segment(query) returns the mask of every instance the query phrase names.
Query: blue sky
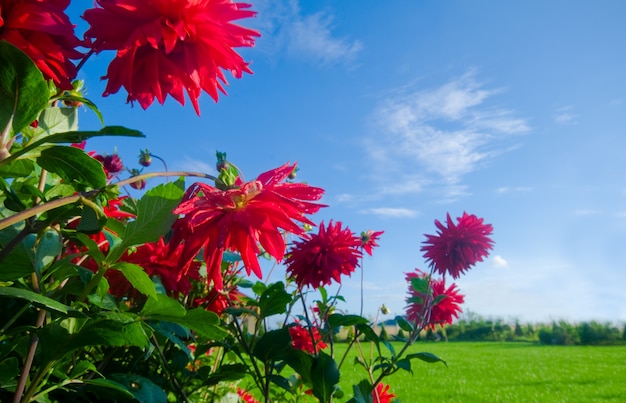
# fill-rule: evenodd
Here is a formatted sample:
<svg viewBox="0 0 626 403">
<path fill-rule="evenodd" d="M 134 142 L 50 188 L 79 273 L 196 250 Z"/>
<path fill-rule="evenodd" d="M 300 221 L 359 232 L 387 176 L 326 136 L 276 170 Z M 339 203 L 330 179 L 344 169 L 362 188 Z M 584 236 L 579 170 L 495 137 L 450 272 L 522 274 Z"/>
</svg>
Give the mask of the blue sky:
<svg viewBox="0 0 626 403">
<path fill-rule="evenodd" d="M 291 160 L 300 164 L 299 179 L 326 189 L 325 204 L 330 204 L 314 220 L 340 220 L 357 233 L 369 229 L 386 231 L 373 257 L 365 258 L 366 314 L 374 315 L 383 302 L 396 314 L 402 314 L 406 289 L 403 272 L 426 268 L 419 249 L 426 233 L 434 233 L 434 219 L 444 220 L 447 212 L 456 217 L 466 211 L 482 217 L 494 226 L 495 247 L 490 258 L 455 282 L 466 296 L 465 311 L 509 320 L 546 321 L 557 319 L 626 321 L 626 265 L 622 256 L 626 234 L 626 77 L 626 3 L 619 0 L 498 2 L 494 1 L 316 1 L 262 0 L 252 2 L 258 17 L 241 22 L 262 32 L 255 48 L 241 51 L 255 72 L 240 79 L 229 78 L 228 94 L 216 104 L 204 93 L 200 102 L 201 116 L 169 99 L 164 106 L 156 104 L 145 110 L 125 104 L 126 93 L 101 98 L 105 83 L 101 81 L 111 54 L 90 59 L 79 75 L 87 81 L 88 95 L 102 110 L 108 125 L 123 125 L 144 131 L 148 139 L 93 140 L 87 148 L 112 153 L 115 146 L 130 168 L 141 147 L 166 159 L 170 169 L 202 170 L 214 174 L 215 150 L 225 151 L 249 178 Z M 341 308 L 358 313 L 359 272 L 340 289 L 349 303 Z M 81 117 L 81 129 L 98 128 L 94 115 L 85 111 Z M 81 24 L 73 8 L 72 22 Z"/>
</svg>

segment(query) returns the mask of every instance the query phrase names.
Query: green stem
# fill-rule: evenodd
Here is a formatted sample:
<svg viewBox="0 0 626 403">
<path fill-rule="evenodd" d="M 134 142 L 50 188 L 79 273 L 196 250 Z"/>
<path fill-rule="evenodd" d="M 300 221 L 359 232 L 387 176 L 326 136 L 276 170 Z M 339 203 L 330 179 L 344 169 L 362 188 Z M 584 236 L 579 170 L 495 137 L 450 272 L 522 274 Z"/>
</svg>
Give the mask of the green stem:
<svg viewBox="0 0 626 403">
<path fill-rule="evenodd" d="M 31 334 L 30 345 L 18 383 L 14 396 L 13 403 L 19 403 L 22 399 L 26 384 L 33 362 L 39 339 L 35 331 Z M 26 403 L 34 391 L 35 388 L 41 379 L 38 377 L 36 381 L 32 382 L 23 400 Z M 39 313 L 36 324 L 36 328 L 40 328 L 43 324 L 45 320 L 46 314 L 46 310 L 40 310 Z"/>
</svg>

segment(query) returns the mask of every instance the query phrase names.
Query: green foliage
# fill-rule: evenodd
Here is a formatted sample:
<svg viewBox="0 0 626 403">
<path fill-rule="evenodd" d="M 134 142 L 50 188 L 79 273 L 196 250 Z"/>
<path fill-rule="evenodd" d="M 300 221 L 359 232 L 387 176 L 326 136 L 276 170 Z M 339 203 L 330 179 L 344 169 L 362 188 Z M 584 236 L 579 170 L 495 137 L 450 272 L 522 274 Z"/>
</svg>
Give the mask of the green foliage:
<svg viewBox="0 0 626 403">
<path fill-rule="evenodd" d="M 16 47 L 5 41 L 0 41 L 0 132 L 18 133 L 37 118 L 48 102 L 48 87 L 40 71 L 29 57 Z M 7 144 L 1 144 L 4 148 Z"/>
</svg>

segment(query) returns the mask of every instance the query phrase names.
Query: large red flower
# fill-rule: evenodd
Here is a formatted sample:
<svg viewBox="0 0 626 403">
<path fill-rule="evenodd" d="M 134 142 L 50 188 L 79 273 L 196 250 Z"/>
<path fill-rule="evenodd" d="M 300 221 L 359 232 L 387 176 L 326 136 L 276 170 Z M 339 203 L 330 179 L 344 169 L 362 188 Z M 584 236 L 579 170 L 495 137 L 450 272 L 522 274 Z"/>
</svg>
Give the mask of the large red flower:
<svg viewBox="0 0 626 403">
<path fill-rule="evenodd" d="M 462 273 L 489 255 L 488 251 L 493 248 L 493 241 L 489 236 L 493 230 L 492 224 L 483 224 L 484 219 L 480 219 L 474 215 L 469 215 L 464 212 L 462 217 L 458 218 L 456 226 L 448 213 L 446 227 L 438 220 L 434 220 L 439 232 L 435 235 L 425 235 L 427 239 L 421 249 L 424 253 L 424 257 L 435 270 L 444 276 L 448 272 L 454 279 L 459 278 Z"/>
<path fill-rule="evenodd" d="M 76 75 L 76 69 L 72 61 L 83 56 L 75 49 L 82 44 L 74 34 L 74 28 L 64 11 L 69 4 L 70 0 L 0 0 L 0 40 L 5 40 L 21 50 L 30 57 L 42 72 L 45 78 L 53 80 L 56 85 L 63 89 L 72 89 L 71 81 Z"/>
<path fill-rule="evenodd" d="M 227 84 L 223 70 L 230 71 L 234 77 L 241 78 L 243 72 L 252 73 L 246 61 L 232 48 L 237 47 L 252 47 L 256 37 L 261 36 L 258 32 L 232 23 L 232 21 L 253 16 L 257 13 L 246 9 L 251 5 L 230 0 L 95 0 L 98 7 L 85 11 L 83 18 L 91 25 L 85 36 L 93 39 L 93 48 L 98 52 L 105 50 L 117 50 L 117 55 L 109 66 L 106 77 L 108 81 L 104 96 L 115 93 L 123 86 L 128 93 L 128 102 L 137 101 L 145 109 L 153 103 L 155 97 L 162 105 L 169 94 L 183 105 L 185 101 L 185 89 L 195 109 L 199 115 L 198 98 L 203 90 L 217 102 L 219 91 L 226 93 L 222 84 Z"/>
<path fill-rule="evenodd" d="M 316 354 L 318 350 L 326 348 L 327 344 L 323 342 L 322 338 L 317 328 L 314 327 L 309 329 L 298 324 L 288 328 L 288 330 L 292 340 L 292 346 L 297 349 L 307 352 L 311 354 Z M 315 343 L 312 342 L 311 334 L 312 333 Z"/>
<path fill-rule="evenodd" d="M 362 255 L 360 248 L 362 244 L 360 237 L 356 236 L 349 228 L 342 228 L 342 222 L 333 223 L 331 219 L 327 227 L 321 222 L 318 234 L 306 235 L 303 240 L 295 242 L 286 261 L 287 271 L 295 280 L 299 287 L 307 285 L 316 288 L 325 285 L 330 285 L 332 280 L 341 283 L 341 275 L 349 275 L 355 270 Z"/>
<path fill-rule="evenodd" d="M 150 277 L 158 276 L 168 294 L 173 296 L 184 295 L 188 295 L 191 290 L 191 284 L 190 280 L 200 280 L 199 270 L 201 266 L 199 262 L 194 262 L 185 273 L 181 273 L 178 265 L 182 248 L 181 246 L 177 247 L 172 251 L 161 237 L 157 242 L 151 243 L 147 243 L 137 247 L 135 251 L 127 255 L 125 255 L 119 260 L 140 265 Z M 127 294 L 133 288 L 122 274 L 115 270 L 108 270 L 105 275 L 109 281 L 111 294 L 121 297 Z"/>
<path fill-rule="evenodd" d="M 409 296 L 407 299 L 407 317 L 409 321 L 420 326 L 429 327 L 433 329 L 438 325 L 451 324 L 454 318 L 458 318 L 459 314 L 462 310 L 460 306 L 464 301 L 464 296 L 460 294 L 455 283 L 446 288 L 445 279 L 434 279 L 416 268 L 416 272 L 406 273 L 406 280 L 409 284 Z M 410 280 L 414 278 L 419 278 L 425 280 L 430 287 L 430 292 L 423 290 L 415 289 L 412 285 Z"/>
<path fill-rule="evenodd" d="M 389 391 L 389 385 L 384 385 L 386 384 L 378 383 L 372 392 L 372 398 L 374 403 L 389 403 L 393 402 L 396 395 L 390 392 Z"/>
<path fill-rule="evenodd" d="M 282 230 L 299 235 L 304 235 L 304 230 L 297 222 L 314 225 L 305 215 L 317 212 L 323 205 L 311 202 L 320 199 L 324 191 L 320 188 L 300 183 L 283 182 L 294 169 L 293 165 L 286 164 L 280 167 L 261 174 L 256 179 L 229 190 L 221 190 L 203 183 L 195 183 L 187 191 L 181 203 L 174 213 L 185 215 L 174 224 L 171 245 L 184 244 L 181 260 L 182 268 L 186 267 L 203 247 L 207 270 L 208 281 L 213 281 L 215 286 L 220 291 L 223 287 L 221 265 L 223 252 L 227 250 L 239 252 L 247 272 L 252 272 L 261 279 L 262 274 L 257 257 L 260 253 L 259 242 L 264 251 L 280 262 L 286 250 Z"/>
</svg>

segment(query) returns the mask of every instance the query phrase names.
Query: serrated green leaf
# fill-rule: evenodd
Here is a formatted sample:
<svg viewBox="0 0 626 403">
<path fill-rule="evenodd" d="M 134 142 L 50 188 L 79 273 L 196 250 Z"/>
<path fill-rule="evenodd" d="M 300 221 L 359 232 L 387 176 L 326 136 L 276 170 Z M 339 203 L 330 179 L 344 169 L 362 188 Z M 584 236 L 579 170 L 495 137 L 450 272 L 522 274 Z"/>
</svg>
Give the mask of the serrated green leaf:
<svg viewBox="0 0 626 403">
<path fill-rule="evenodd" d="M 143 268 L 135 264 L 126 262 L 119 262 L 112 267 L 112 268 L 120 271 L 136 290 L 149 297 L 157 298 L 156 290 L 153 282 Z"/>
<path fill-rule="evenodd" d="M 52 134 L 78 130 L 78 111 L 74 108 L 49 107 L 44 109 L 40 116 L 38 121 L 39 123 L 38 128 L 44 131 L 48 135 L 52 135 Z"/>
<path fill-rule="evenodd" d="M 147 191 L 139 201 L 137 207 L 137 218 L 127 224 L 126 230 L 121 243 L 112 247 L 107 257 L 107 261 L 111 263 L 115 262 L 124 252 L 128 247 L 149 242 L 155 242 L 169 230 L 176 219 L 176 215 L 173 214 L 173 210 L 177 207 L 184 193 L 184 181 L 182 178 L 177 181 L 159 185 Z"/>
<path fill-rule="evenodd" d="M 149 319 L 157 318 L 159 316 L 184 317 L 187 311 L 178 301 L 160 293 L 157 297 L 148 298 L 139 314 Z"/>
<path fill-rule="evenodd" d="M 37 160 L 37 164 L 50 172 L 57 174 L 65 181 L 69 183 L 78 183 L 94 189 L 101 188 L 106 186 L 106 176 L 101 163 L 86 154 L 84 151 L 74 147 L 64 146 L 55 146 L 43 150 Z"/>
<path fill-rule="evenodd" d="M 161 315 L 155 317 L 161 320 L 168 321 L 182 325 L 189 328 L 206 337 L 212 340 L 218 341 L 223 339 L 227 336 L 228 332 L 219 326 L 218 327 L 219 317 L 213 312 L 208 311 L 201 308 L 196 308 L 186 312 L 186 315 L 182 316 L 183 317 L 175 316 L 169 317 Z"/>
<path fill-rule="evenodd" d="M 41 72 L 27 55 L 9 42 L 2 40 L 0 44 L 0 132 L 4 131 L 11 122 L 13 133 L 17 133 L 37 119 L 41 111 L 46 107 L 49 97 L 48 86 Z"/>
</svg>

